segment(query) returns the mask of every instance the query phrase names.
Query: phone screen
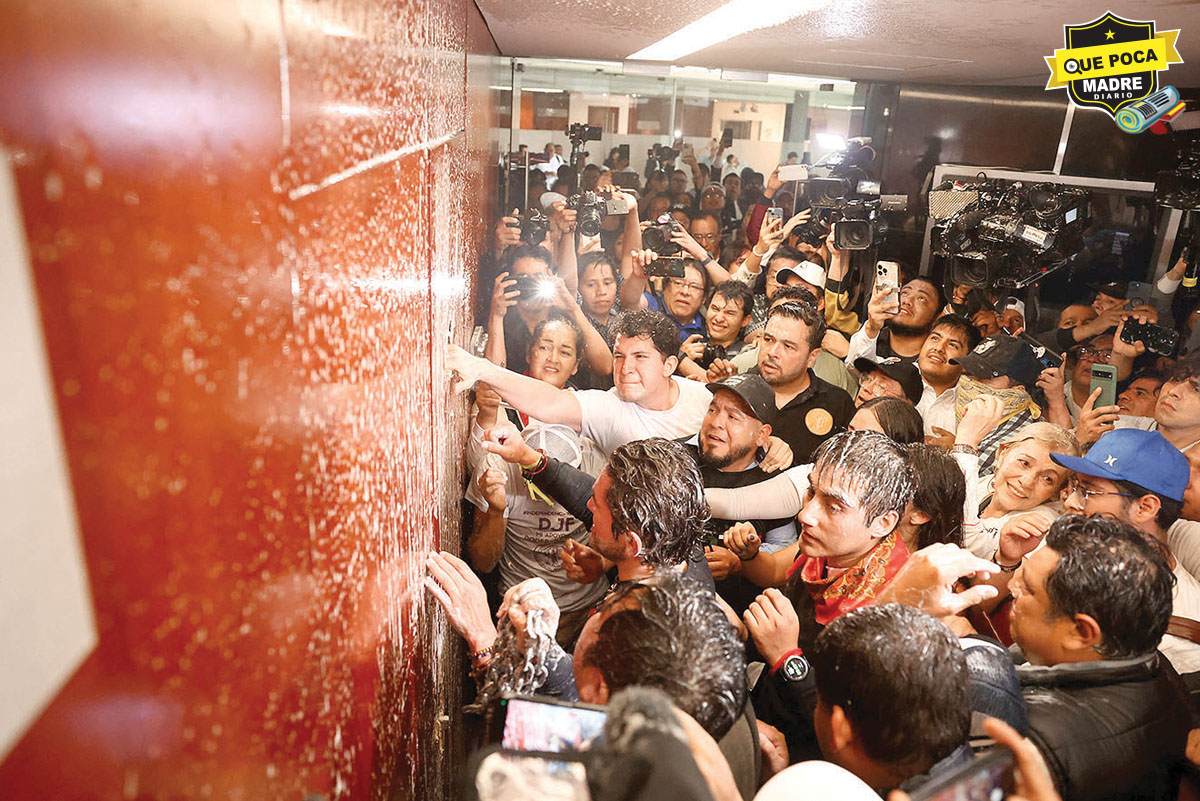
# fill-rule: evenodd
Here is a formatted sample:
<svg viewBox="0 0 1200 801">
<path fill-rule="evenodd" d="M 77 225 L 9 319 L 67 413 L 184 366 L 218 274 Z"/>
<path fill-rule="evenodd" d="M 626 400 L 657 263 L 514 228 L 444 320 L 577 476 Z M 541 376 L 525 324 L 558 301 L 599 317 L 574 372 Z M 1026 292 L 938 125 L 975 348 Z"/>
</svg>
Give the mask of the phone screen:
<svg viewBox="0 0 1200 801">
<path fill-rule="evenodd" d="M 605 710 L 572 705 L 563 705 L 520 698 L 510 698 L 500 701 L 501 708 L 505 709 L 504 729 L 501 738 L 502 747 L 515 750 L 555 752 L 588 750 L 601 738 L 606 717 Z"/>
<path fill-rule="evenodd" d="M 1004 801 L 1014 790 L 1012 753 L 1006 748 L 998 748 L 956 769 L 942 779 L 934 779 L 911 794 L 912 801 Z"/>
</svg>

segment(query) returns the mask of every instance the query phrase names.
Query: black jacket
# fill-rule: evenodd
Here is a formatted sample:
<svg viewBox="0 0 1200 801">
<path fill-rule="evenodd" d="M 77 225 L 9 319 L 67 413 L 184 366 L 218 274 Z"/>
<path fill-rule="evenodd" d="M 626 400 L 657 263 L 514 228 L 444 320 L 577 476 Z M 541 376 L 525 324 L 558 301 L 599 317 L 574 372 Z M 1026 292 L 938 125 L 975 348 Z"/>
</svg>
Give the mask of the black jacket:
<svg viewBox="0 0 1200 801">
<path fill-rule="evenodd" d="M 1051 667 L 1024 665 L 1017 668 L 1028 710 L 1029 736 L 1044 756 L 1056 786 L 1065 801 L 1099 801 L 1103 799 L 1175 799 L 1192 716 L 1187 695 L 1171 665 L 1157 653 L 1133 659 L 1064 664 Z"/>
</svg>

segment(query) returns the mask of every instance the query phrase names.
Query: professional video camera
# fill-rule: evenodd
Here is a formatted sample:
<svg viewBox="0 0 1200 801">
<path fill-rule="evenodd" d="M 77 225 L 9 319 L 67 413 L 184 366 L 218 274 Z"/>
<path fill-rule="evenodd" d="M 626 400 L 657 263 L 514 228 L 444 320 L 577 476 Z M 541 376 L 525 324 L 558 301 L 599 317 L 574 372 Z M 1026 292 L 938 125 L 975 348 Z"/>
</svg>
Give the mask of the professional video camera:
<svg viewBox="0 0 1200 801">
<path fill-rule="evenodd" d="M 1041 183 L 1028 187 L 1018 181 L 1010 185 L 984 178 L 975 182 L 947 182 L 930 192 L 930 214 L 937 221 L 933 230 L 933 251 L 949 259 L 947 275 L 950 282 L 973 287 L 997 286 L 1018 289 L 1040 280 L 1050 273 L 1064 266 L 1083 249 L 1083 233 L 1090 221 L 1088 191 L 1050 183 Z M 956 205 L 952 200 L 966 200 Z M 969 194 L 955 197 L 961 191 Z"/>
<path fill-rule="evenodd" d="M 597 236 L 600 232 L 603 221 L 607 215 L 609 202 L 602 196 L 593 191 L 585 190 L 568 198 L 566 207 L 577 211 L 576 227 L 581 235 L 590 237 Z"/>
<path fill-rule="evenodd" d="M 1200 210 L 1200 101 L 1187 101 L 1184 110 L 1163 124 L 1171 134 L 1176 146 L 1177 163 L 1174 169 L 1157 173 L 1155 184 L 1155 201 L 1161 205 L 1184 210 Z"/>
<path fill-rule="evenodd" d="M 848 140 L 844 149 L 831 154 L 810 168 L 808 181 L 804 181 L 805 191 L 811 205 L 816 208 L 834 208 L 847 198 L 854 198 L 860 195 L 879 194 L 879 184 L 869 180 L 867 168 L 875 159 L 875 151 L 870 145 L 870 137 L 859 137 Z"/>
<path fill-rule="evenodd" d="M 802 183 L 812 211 L 809 222 L 797 230 L 802 240 L 818 247 L 836 222 L 833 246 L 843 250 L 865 250 L 879 243 L 889 228 L 881 216 L 882 212 L 906 210 L 907 195 L 880 195 L 880 183 L 870 180 L 865 168 L 873 161 L 875 155 L 868 138 L 851 139 L 844 150 L 830 156 L 809 170 L 809 178 Z"/>
</svg>

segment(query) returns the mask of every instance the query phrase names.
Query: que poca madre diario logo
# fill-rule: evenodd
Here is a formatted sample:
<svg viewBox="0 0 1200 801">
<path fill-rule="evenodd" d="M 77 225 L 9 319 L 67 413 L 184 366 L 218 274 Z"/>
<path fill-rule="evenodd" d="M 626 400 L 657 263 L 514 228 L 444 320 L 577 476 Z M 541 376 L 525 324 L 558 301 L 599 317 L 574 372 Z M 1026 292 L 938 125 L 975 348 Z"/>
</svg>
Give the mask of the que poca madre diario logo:
<svg viewBox="0 0 1200 801">
<path fill-rule="evenodd" d="M 1159 72 L 1167 70 L 1170 64 L 1183 62 L 1175 46 L 1180 30 L 1155 31 L 1155 21 L 1132 21 L 1121 18 L 1110 11 L 1088 24 L 1064 26 L 1065 46 L 1046 59 L 1052 73 L 1045 89 L 1066 88 L 1073 103 L 1080 106 L 1100 108 L 1114 118 L 1123 129 L 1132 132 L 1140 131 L 1179 103 L 1178 93 L 1169 85 L 1160 89 Z"/>
</svg>

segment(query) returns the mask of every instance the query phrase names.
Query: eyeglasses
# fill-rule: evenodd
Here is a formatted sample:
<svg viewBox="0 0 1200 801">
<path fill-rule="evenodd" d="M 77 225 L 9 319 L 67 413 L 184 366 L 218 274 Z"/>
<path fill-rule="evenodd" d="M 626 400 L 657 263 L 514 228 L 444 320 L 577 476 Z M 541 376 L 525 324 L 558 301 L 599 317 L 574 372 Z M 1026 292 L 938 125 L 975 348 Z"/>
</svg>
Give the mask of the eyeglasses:
<svg viewBox="0 0 1200 801">
<path fill-rule="evenodd" d="M 1079 348 L 1077 352 L 1080 358 L 1091 357 L 1096 361 L 1103 363 L 1109 363 L 1112 354 L 1112 350 L 1100 350 L 1085 346 Z"/>
<path fill-rule="evenodd" d="M 683 290 L 685 289 L 698 292 L 703 292 L 706 287 L 702 284 L 687 282 L 682 279 L 673 278 L 667 283 L 679 290 Z"/>
<path fill-rule="evenodd" d="M 698 241 L 703 240 L 715 240 L 719 238 L 719 233 L 703 233 L 699 234 L 692 234 L 693 238 Z"/>
<path fill-rule="evenodd" d="M 1123 497 L 1137 497 L 1135 494 L 1128 493 L 1090 490 L 1084 487 L 1080 482 L 1072 480 L 1068 486 L 1068 498 L 1078 494 L 1082 497 L 1085 504 L 1093 497 L 1108 495 Z"/>
</svg>

